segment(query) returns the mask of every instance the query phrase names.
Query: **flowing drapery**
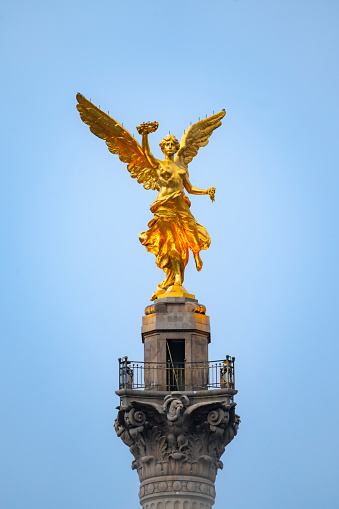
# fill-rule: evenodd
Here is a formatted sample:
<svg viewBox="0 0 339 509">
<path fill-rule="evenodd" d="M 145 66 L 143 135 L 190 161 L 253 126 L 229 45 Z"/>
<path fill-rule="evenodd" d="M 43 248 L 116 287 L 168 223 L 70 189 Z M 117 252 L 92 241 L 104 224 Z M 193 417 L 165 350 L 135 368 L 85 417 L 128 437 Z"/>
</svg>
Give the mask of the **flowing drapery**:
<svg viewBox="0 0 339 509">
<path fill-rule="evenodd" d="M 201 269 L 201 261 L 199 255 L 199 251 L 208 249 L 211 241 L 210 237 L 206 229 L 197 222 L 190 211 L 190 202 L 186 195 L 181 191 L 176 191 L 165 197 L 156 200 L 151 206 L 150 210 L 154 213 L 154 217 L 148 224 L 149 229 L 141 233 L 139 237 L 140 242 L 145 246 L 148 251 L 155 254 L 157 266 L 165 271 L 166 277 L 162 287 L 167 288 L 174 283 L 175 274 L 174 265 L 179 265 L 183 280 L 184 274 L 184 270 L 188 262 L 190 249 L 193 253 L 198 271 Z"/>
</svg>

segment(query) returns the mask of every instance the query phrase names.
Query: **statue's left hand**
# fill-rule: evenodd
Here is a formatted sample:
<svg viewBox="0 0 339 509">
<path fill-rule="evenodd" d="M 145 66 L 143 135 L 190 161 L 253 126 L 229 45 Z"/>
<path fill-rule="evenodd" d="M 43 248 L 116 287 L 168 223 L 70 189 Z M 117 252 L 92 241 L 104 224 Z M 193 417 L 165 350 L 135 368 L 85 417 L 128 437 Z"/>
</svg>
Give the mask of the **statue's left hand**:
<svg viewBox="0 0 339 509">
<path fill-rule="evenodd" d="M 217 190 L 213 187 L 212 187 L 208 189 L 207 192 L 209 195 L 212 202 L 216 201 L 215 200 L 215 190 Z"/>
</svg>

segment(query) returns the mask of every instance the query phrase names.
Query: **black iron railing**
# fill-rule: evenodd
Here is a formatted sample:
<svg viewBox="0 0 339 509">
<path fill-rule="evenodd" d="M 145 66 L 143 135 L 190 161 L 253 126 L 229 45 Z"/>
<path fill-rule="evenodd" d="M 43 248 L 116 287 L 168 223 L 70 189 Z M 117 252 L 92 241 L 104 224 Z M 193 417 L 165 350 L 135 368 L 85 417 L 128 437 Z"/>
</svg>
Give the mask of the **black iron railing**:
<svg viewBox="0 0 339 509">
<path fill-rule="evenodd" d="M 161 363 L 149 362 L 139 362 L 129 361 L 127 357 L 119 358 L 119 389 L 145 389 L 159 391 L 183 391 L 225 388 L 235 389 L 235 375 L 234 368 L 235 358 L 227 355 L 225 359 L 221 360 L 205 362 L 182 362 L 178 363 L 174 362 Z"/>
</svg>

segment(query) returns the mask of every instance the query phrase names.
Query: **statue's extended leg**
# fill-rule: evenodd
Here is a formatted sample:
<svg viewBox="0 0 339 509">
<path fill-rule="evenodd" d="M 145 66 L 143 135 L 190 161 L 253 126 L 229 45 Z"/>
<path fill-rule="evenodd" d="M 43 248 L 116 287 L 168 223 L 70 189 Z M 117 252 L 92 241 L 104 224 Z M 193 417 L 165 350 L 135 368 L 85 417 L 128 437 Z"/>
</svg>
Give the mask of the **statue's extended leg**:
<svg viewBox="0 0 339 509">
<path fill-rule="evenodd" d="M 173 270 L 175 275 L 174 280 L 174 285 L 178 285 L 181 286 L 183 281 L 181 268 L 181 264 L 176 260 L 173 260 L 172 262 Z"/>
<path fill-rule="evenodd" d="M 165 292 L 168 288 L 174 284 L 175 276 L 173 268 L 172 268 L 167 272 L 166 277 L 162 282 L 158 284 L 157 289 L 153 294 L 151 298 L 151 300 L 155 300 L 156 299 Z"/>
<path fill-rule="evenodd" d="M 166 278 L 160 283 L 159 282 L 158 288 L 162 288 L 167 289 L 174 284 L 175 277 L 175 273 L 172 267 L 166 274 Z"/>
<path fill-rule="evenodd" d="M 170 287 L 177 286 L 181 287 L 184 279 L 184 271 L 185 267 L 184 263 L 177 260 L 171 260 L 171 267 L 168 271 L 165 278 L 158 286 L 156 291 L 152 294 L 151 300 L 156 300 L 159 296 L 164 294 Z"/>
</svg>

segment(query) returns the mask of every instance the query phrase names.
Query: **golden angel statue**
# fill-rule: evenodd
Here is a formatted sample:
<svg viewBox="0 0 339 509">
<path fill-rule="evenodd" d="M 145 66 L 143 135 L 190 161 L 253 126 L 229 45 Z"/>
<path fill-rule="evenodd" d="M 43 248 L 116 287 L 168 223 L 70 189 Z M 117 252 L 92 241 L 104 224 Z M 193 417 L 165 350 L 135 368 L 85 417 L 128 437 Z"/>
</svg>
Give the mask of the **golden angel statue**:
<svg viewBox="0 0 339 509">
<path fill-rule="evenodd" d="M 142 147 L 138 142 L 123 126 L 80 94 L 77 94 L 77 108 L 83 121 L 97 137 L 104 139 L 110 152 L 118 154 L 121 161 L 126 163 L 132 178 L 136 178 L 145 188 L 159 191 L 156 199 L 150 208 L 155 217 L 148 223 L 148 230 L 140 234 L 139 239 L 148 251 L 155 254 L 157 266 L 165 271 L 166 277 L 158 286 L 150 299 L 153 300 L 168 296 L 185 296 L 194 297 L 185 290 L 183 286 L 185 268 L 188 262 L 190 249 L 193 253 L 197 270 L 201 271 L 202 265 L 199 251 L 208 249 L 211 241 L 207 230 L 196 221 L 190 210 L 191 203 L 185 193 L 200 195 L 209 195 L 214 202 L 215 187 L 204 190 L 194 187 L 189 180 L 188 165 L 201 147 L 206 146 L 213 131 L 221 125 L 221 120 L 225 114 L 225 110 L 194 123 L 185 132 L 180 142 L 170 133 L 159 143 L 165 157 L 163 161 L 156 159 L 149 150 L 148 135 L 158 129 L 158 122 L 143 123 L 136 128 L 142 136 Z"/>
</svg>

